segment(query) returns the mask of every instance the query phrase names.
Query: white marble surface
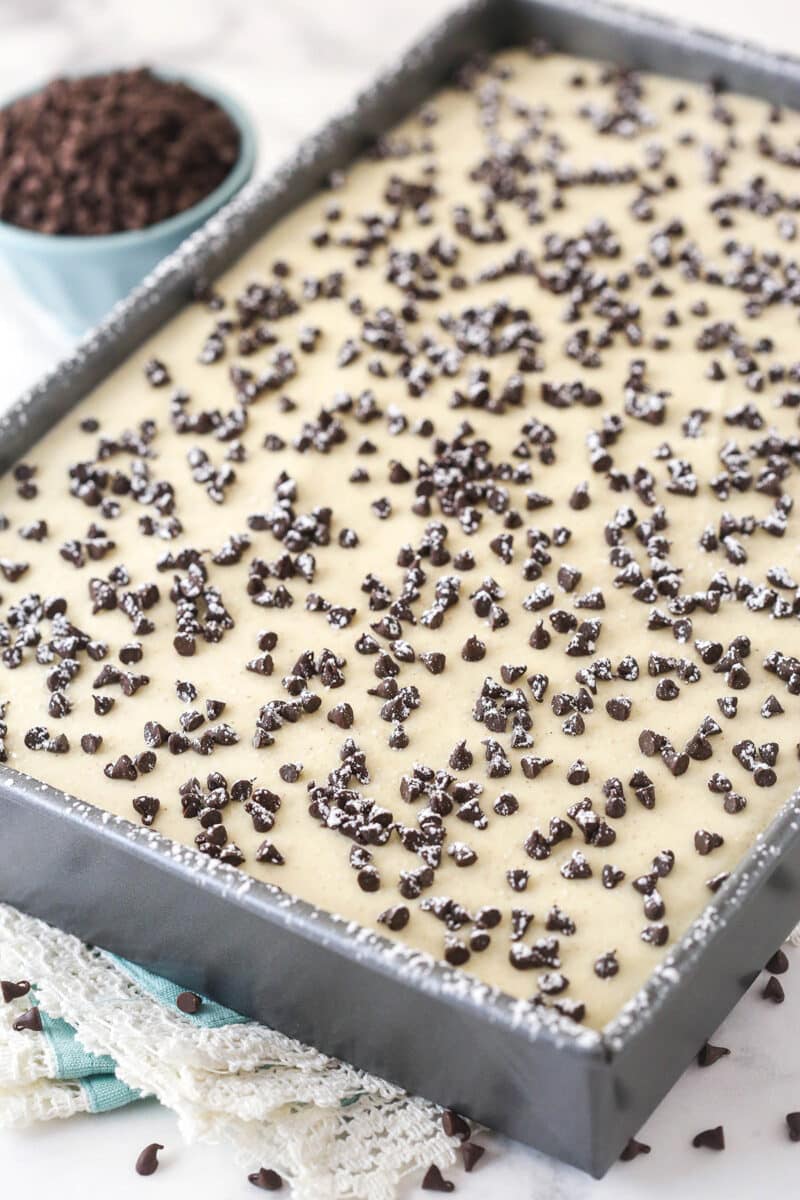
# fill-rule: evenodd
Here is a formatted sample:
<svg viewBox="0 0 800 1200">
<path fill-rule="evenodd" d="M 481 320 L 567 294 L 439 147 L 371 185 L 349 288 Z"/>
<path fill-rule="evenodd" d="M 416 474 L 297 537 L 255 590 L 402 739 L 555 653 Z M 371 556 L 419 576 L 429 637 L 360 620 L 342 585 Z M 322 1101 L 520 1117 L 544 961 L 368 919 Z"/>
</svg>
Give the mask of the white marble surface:
<svg viewBox="0 0 800 1200">
<path fill-rule="evenodd" d="M 58 71 L 146 61 L 172 65 L 206 76 L 239 97 L 253 114 L 260 132 L 260 170 L 266 170 L 288 153 L 299 138 L 323 122 L 403 46 L 452 5 L 448 0 L 124 0 L 0 0 L 0 91 L 8 95 Z M 800 987 L 789 974 L 786 1003 L 777 1008 L 758 997 L 759 984 L 743 1000 L 715 1038 L 734 1052 L 709 1070 L 691 1067 L 641 1132 L 653 1153 L 630 1164 L 619 1164 L 599 1183 L 500 1138 L 484 1138 L 490 1150 L 472 1177 L 454 1170 L 458 1196 L 470 1200 L 650 1200 L 749 1200 L 767 1193 L 795 1195 L 800 1177 L 800 1148 L 785 1136 L 784 1113 L 800 1109 Z M 3 1193 L 76 1200 L 101 1191 L 120 1200 L 146 1195 L 181 1200 L 234 1200 L 255 1194 L 223 1148 L 185 1147 L 172 1116 L 154 1103 L 102 1117 L 83 1118 L 22 1133 L 0 1133 L 0 1183 Z M 68 348 L 67 337 L 0 275 L 0 409 Z M 643 6 L 800 54 L 800 6 L 796 0 L 762 0 L 746 4 L 728 0 L 638 0 Z M 145 1182 L 131 1168 L 141 1146 L 154 1139 L 165 1144 L 161 1170 Z M 693 1150 L 690 1139 L 698 1130 L 722 1123 L 729 1146 L 724 1154 Z M 402 1200 L 425 1195 L 409 1183 Z M 796 952 L 793 974 L 800 974 L 800 952 Z"/>
</svg>

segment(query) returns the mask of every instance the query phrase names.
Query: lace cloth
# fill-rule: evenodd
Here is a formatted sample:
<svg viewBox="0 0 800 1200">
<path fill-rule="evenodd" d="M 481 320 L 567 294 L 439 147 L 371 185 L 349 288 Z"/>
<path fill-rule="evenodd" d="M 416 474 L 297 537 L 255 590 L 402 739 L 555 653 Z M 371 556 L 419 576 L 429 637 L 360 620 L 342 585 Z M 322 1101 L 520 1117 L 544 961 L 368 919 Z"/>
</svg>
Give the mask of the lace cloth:
<svg viewBox="0 0 800 1200">
<path fill-rule="evenodd" d="M 269 1165 L 291 1182 L 295 1200 L 317 1200 L 322 1194 L 336 1200 L 393 1200 L 402 1177 L 433 1162 L 444 1169 L 454 1161 L 457 1142 L 443 1134 L 438 1107 L 274 1031 L 230 1013 L 231 1020 L 199 1024 L 146 990 L 136 969 L 8 906 L 0 905 L 0 975 L 7 979 L 30 979 L 36 987 L 33 998 L 49 1021 L 65 1021 L 89 1055 L 114 1059 L 116 1076 L 123 1090 L 153 1096 L 176 1113 L 185 1139 L 229 1143 L 239 1165 L 248 1172 Z M 33 1032 L 13 1032 L 11 1023 L 33 1003 L 30 995 L 0 1007 L 0 1125 L 21 1125 L 114 1106 L 98 1102 L 79 1079 L 59 1079 L 53 1039 Z"/>
</svg>

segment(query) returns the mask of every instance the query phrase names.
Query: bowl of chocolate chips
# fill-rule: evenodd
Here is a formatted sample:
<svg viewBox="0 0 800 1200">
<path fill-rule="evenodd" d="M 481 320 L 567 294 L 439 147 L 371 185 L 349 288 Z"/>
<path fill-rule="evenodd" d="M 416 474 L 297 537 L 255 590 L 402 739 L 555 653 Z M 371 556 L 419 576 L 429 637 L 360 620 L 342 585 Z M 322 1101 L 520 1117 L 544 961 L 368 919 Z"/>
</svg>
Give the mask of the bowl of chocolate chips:
<svg viewBox="0 0 800 1200">
<path fill-rule="evenodd" d="M 248 118 L 234 101 L 212 88 L 143 67 L 57 79 L 0 107 L 0 254 L 28 292 L 72 332 L 79 333 L 96 323 L 161 260 L 235 195 L 251 176 L 255 158 L 255 138 Z"/>
</svg>

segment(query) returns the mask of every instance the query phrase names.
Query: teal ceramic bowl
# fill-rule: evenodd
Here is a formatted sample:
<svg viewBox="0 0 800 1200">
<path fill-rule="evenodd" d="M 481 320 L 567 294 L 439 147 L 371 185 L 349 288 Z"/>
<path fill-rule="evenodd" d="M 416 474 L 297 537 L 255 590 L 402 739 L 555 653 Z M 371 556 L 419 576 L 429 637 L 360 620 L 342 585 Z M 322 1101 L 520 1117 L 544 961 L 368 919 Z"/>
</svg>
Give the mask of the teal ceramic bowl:
<svg viewBox="0 0 800 1200">
<path fill-rule="evenodd" d="M 253 172 L 256 148 L 255 134 L 249 118 L 235 101 L 208 84 L 176 73 L 156 72 L 164 77 L 181 80 L 222 107 L 232 119 L 240 134 L 240 152 L 236 164 L 217 188 L 197 204 L 172 217 L 140 230 L 97 236 L 68 236 L 43 234 L 0 221 L 0 255 L 26 291 L 70 332 L 78 335 L 95 324 L 163 259 L 225 204 L 244 186 Z"/>
</svg>

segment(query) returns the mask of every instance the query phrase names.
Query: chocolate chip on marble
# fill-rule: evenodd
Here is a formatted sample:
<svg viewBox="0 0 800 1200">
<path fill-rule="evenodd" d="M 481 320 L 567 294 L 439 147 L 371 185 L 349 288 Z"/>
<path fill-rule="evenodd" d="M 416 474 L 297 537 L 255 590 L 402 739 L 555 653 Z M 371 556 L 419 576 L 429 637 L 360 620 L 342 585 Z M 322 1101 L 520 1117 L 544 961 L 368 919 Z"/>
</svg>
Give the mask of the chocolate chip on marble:
<svg viewBox="0 0 800 1200">
<path fill-rule="evenodd" d="M 770 958 L 765 965 L 764 969 L 771 974 L 776 975 L 783 974 L 789 970 L 789 959 L 785 952 L 779 948 Z"/>
<path fill-rule="evenodd" d="M 164 1149 L 163 1145 L 156 1143 L 151 1143 L 144 1148 L 137 1157 L 135 1164 L 135 1170 L 138 1175 L 143 1176 L 149 1176 L 155 1173 L 159 1166 L 158 1153 Z"/>
<path fill-rule="evenodd" d="M 776 1004 L 782 1004 L 785 998 L 785 992 L 783 987 L 776 975 L 771 975 L 761 993 L 762 997 Z"/>
<path fill-rule="evenodd" d="M 628 1162 L 643 1154 L 645 1155 L 651 1152 L 651 1146 L 631 1137 L 620 1155 L 620 1161 Z"/>
<path fill-rule="evenodd" d="M 471 1173 L 485 1152 L 485 1147 L 471 1141 L 465 1141 L 460 1148 L 465 1172 Z"/>
<path fill-rule="evenodd" d="M 712 1066 L 722 1058 L 729 1055 L 731 1053 L 729 1049 L 725 1047 L 715 1045 L 707 1041 L 698 1053 L 697 1058 L 698 1065 L 703 1068 Z"/>
<path fill-rule="evenodd" d="M 721 1151 L 725 1149 L 725 1139 L 723 1125 L 703 1130 L 693 1137 L 692 1144 L 695 1148 L 705 1148 L 716 1151 Z"/>
<path fill-rule="evenodd" d="M 439 1167 L 435 1164 L 431 1164 L 426 1171 L 421 1184 L 422 1190 L 434 1191 L 444 1193 L 449 1193 L 455 1191 L 455 1184 L 444 1177 Z"/>
</svg>

